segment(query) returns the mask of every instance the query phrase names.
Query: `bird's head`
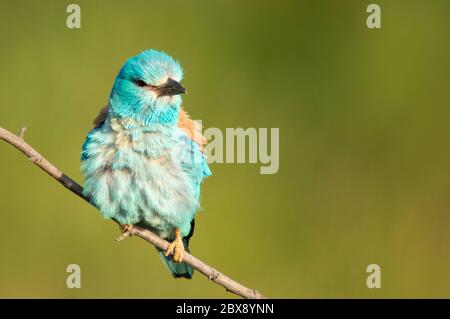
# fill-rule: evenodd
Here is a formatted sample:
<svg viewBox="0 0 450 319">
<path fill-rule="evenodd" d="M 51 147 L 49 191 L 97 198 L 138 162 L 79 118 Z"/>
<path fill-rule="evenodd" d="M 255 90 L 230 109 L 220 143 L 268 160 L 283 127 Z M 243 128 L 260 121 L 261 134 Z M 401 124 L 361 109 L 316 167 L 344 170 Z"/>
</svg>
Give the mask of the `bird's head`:
<svg viewBox="0 0 450 319">
<path fill-rule="evenodd" d="M 180 83 L 183 76 L 183 71 L 179 63 L 164 52 L 153 50 L 147 50 L 127 60 L 116 77 L 109 101 L 111 114 L 112 116 L 122 118 L 131 118 L 146 125 L 153 123 L 168 124 L 173 124 L 177 122 L 179 109 L 181 104 L 181 99 L 180 94 L 186 93 L 186 90 Z"/>
</svg>

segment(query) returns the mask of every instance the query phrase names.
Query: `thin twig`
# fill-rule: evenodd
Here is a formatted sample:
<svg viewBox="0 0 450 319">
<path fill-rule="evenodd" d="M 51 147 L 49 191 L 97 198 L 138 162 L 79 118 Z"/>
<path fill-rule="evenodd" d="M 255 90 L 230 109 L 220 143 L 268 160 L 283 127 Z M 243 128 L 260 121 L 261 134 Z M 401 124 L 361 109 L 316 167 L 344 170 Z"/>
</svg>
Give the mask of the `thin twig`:
<svg viewBox="0 0 450 319">
<path fill-rule="evenodd" d="M 24 140 L 25 133 L 27 129 L 24 125 L 20 130 L 18 136 L 20 139 Z"/>
<path fill-rule="evenodd" d="M 89 203 L 89 200 L 83 194 L 83 188 L 77 183 L 44 158 L 40 154 L 24 141 L 23 136 L 25 129 L 21 129 L 19 136 L 15 135 L 1 127 L 0 128 L 0 138 L 13 146 L 20 151 L 45 172 L 58 181 L 65 187 Z M 254 299 L 266 298 L 257 291 L 244 286 L 236 281 L 226 276 L 222 273 L 197 258 L 186 252 L 182 261 L 190 265 L 195 269 L 217 284 L 223 287 L 228 291 L 245 298 Z M 140 237 L 160 249 L 166 250 L 169 243 L 152 232 L 146 229 L 136 226 L 131 229 L 131 234 Z"/>
</svg>

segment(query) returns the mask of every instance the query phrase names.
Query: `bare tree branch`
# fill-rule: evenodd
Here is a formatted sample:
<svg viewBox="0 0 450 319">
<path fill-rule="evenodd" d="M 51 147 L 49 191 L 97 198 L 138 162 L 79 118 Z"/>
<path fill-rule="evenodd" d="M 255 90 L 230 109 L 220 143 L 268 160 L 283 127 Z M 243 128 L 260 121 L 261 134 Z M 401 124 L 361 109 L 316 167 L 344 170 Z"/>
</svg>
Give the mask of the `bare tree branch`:
<svg viewBox="0 0 450 319">
<path fill-rule="evenodd" d="M 24 141 L 23 136 L 25 128 L 20 129 L 19 136 L 15 135 L 1 127 L 0 128 L 0 138 L 13 146 L 20 151 L 45 172 L 58 181 L 65 187 L 89 203 L 89 201 L 82 193 L 83 188 L 77 183 L 44 158 L 40 154 Z M 214 282 L 223 287 L 228 291 L 245 298 L 254 299 L 266 298 L 255 290 L 246 287 L 234 280 L 226 276 L 222 273 L 197 258 L 186 252 L 182 262 L 188 264 Z M 135 235 L 145 240 L 160 249 L 165 250 L 169 243 L 150 231 L 140 227 L 134 226 L 131 231 L 131 235 Z"/>
</svg>

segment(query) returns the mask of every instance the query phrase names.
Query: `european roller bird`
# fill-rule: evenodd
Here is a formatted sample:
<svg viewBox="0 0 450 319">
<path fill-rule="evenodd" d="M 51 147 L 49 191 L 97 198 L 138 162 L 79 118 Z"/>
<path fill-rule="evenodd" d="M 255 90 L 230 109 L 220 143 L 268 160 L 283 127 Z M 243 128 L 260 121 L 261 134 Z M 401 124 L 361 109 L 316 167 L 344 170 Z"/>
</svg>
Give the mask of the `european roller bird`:
<svg viewBox="0 0 450 319">
<path fill-rule="evenodd" d="M 153 50 L 147 50 L 127 60 L 117 75 L 109 98 L 109 102 L 94 121 L 94 127 L 88 134 L 82 148 L 81 165 L 84 178 L 84 193 L 98 209 L 103 217 L 117 221 L 121 226 L 122 233 L 128 233 L 134 224 L 147 228 L 170 242 L 166 251 L 160 251 L 160 255 L 174 277 L 192 278 L 193 268 L 182 262 L 194 229 L 194 218 L 199 208 L 200 187 L 203 179 L 211 174 L 203 150 L 205 140 L 201 134 L 201 128 L 197 122 L 193 121 L 181 107 L 182 102 L 181 95 L 187 92 L 180 82 L 183 77 L 183 70 L 179 63 L 164 52 Z"/>
</svg>

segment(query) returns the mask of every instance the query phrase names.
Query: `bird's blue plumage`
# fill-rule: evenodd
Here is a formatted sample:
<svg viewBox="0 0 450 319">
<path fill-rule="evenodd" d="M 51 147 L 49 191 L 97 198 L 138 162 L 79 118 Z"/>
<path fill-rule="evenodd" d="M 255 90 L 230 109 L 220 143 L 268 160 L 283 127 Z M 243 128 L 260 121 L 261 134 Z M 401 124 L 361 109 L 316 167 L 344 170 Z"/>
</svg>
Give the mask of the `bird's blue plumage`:
<svg viewBox="0 0 450 319">
<path fill-rule="evenodd" d="M 181 100 L 179 83 L 184 75 L 181 66 L 167 54 L 153 50 L 149 50 L 127 60 L 115 80 L 110 96 L 107 117 L 88 133 L 82 149 L 82 171 L 85 177 L 84 192 L 105 218 L 114 219 L 121 224 L 143 224 L 167 240 L 173 239 L 174 228 L 178 228 L 183 237 L 188 236 L 191 230 L 191 224 L 199 208 L 200 186 L 203 179 L 211 174 L 204 155 L 198 144 L 193 141 L 177 125 Z"/>
</svg>

